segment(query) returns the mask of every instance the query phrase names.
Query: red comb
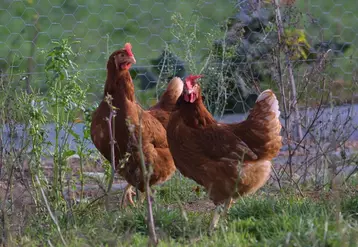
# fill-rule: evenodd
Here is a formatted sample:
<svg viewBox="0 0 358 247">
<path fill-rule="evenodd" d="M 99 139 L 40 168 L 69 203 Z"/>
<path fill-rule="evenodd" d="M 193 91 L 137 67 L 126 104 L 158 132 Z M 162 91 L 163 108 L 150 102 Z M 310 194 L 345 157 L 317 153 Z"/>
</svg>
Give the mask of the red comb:
<svg viewBox="0 0 358 247">
<path fill-rule="evenodd" d="M 202 75 L 190 75 L 186 77 L 185 83 L 188 89 L 192 88 L 196 83 L 196 80 L 204 76 Z"/>
<path fill-rule="evenodd" d="M 132 45 L 130 43 L 126 43 L 124 47 L 128 55 L 129 56 L 133 56 L 132 49 Z"/>
<path fill-rule="evenodd" d="M 190 75 L 190 76 L 192 80 L 196 80 L 203 77 L 203 75 Z"/>
</svg>

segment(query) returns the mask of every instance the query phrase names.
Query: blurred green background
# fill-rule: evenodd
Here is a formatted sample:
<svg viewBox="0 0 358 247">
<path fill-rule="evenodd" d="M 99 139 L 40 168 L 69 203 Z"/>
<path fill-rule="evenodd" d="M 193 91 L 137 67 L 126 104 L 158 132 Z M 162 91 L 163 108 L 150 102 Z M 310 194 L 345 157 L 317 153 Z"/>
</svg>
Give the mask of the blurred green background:
<svg viewBox="0 0 358 247">
<path fill-rule="evenodd" d="M 105 77 L 105 68 L 108 55 L 113 51 L 122 47 L 125 42 L 131 42 L 138 66 L 151 67 L 150 60 L 158 57 L 167 43 L 174 47 L 177 43 L 172 34 L 173 23 L 171 18 L 174 13 L 180 13 L 182 17 L 197 28 L 197 47 L 195 55 L 200 63 L 211 48 L 207 41 L 207 34 L 215 30 L 223 35 L 222 27 L 228 18 L 234 16 L 237 11 L 235 7 L 237 1 L 221 0 L 183 0 L 124 0 L 120 1 L 70 0 L 37 0 L 15 1 L 4 0 L 0 4 L 0 66 L 2 77 L 10 76 L 26 89 L 26 82 L 34 88 L 45 90 L 44 79 L 44 63 L 45 59 L 42 51 L 51 47 L 51 41 L 71 37 L 82 42 L 75 47 L 80 54 L 75 60 L 82 72 L 83 79 L 91 83 L 91 91 L 97 100 L 101 95 Z M 305 30 L 308 42 L 312 44 L 322 41 L 348 42 L 351 46 L 343 56 L 336 57 L 330 74 L 345 87 L 350 87 L 355 77 L 358 58 L 357 48 L 358 44 L 357 34 L 358 30 L 358 5 L 355 0 L 338 1 L 332 0 L 300 0 L 295 3 L 302 15 L 300 27 Z M 176 52 L 179 57 L 184 57 L 185 51 L 178 46 Z"/>
</svg>

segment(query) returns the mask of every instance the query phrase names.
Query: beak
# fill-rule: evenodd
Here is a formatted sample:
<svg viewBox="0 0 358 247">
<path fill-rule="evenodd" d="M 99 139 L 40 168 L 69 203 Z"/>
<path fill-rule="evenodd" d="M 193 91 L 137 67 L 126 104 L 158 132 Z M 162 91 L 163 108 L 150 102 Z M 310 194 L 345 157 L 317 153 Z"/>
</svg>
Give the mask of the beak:
<svg viewBox="0 0 358 247">
<path fill-rule="evenodd" d="M 136 64 L 136 58 L 135 60 L 134 56 L 130 56 L 128 59 L 128 63 L 129 62 L 133 64 Z"/>
<path fill-rule="evenodd" d="M 188 94 L 190 94 L 194 92 L 194 90 L 193 89 L 189 89 L 188 92 Z"/>
</svg>

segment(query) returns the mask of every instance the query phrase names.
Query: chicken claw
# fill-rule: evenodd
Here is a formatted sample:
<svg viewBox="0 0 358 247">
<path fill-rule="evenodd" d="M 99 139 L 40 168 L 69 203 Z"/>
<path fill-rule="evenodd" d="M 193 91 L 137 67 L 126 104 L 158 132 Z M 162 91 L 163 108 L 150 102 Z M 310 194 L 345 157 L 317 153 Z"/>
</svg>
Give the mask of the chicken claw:
<svg viewBox="0 0 358 247">
<path fill-rule="evenodd" d="M 121 209 L 125 208 L 127 206 L 127 202 L 128 202 L 133 206 L 135 206 L 133 199 L 133 195 L 134 196 L 137 194 L 132 190 L 133 186 L 129 184 L 125 187 L 121 201 L 120 206 Z"/>
<path fill-rule="evenodd" d="M 215 209 L 213 218 L 210 225 L 209 232 L 209 234 L 210 236 L 217 227 L 221 214 L 222 207 L 224 207 L 223 209 L 222 216 L 224 216 L 225 217 L 233 202 L 233 200 L 234 199 L 230 198 L 226 201 L 225 201 L 224 205 L 218 205 Z"/>
<path fill-rule="evenodd" d="M 140 193 L 139 198 L 140 205 L 141 204 L 143 204 L 145 199 L 146 199 L 146 194 L 144 193 Z"/>
</svg>

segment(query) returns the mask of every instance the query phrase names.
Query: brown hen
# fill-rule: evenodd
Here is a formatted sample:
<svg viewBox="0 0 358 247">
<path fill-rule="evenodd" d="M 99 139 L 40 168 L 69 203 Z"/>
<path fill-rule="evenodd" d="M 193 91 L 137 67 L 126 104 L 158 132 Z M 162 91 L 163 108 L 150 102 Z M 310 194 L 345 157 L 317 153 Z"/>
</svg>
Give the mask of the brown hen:
<svg viewBox="0 0 358 247">
<path fill-rule="evenodd" d="M 157 120 L 149 111 L 145 111 L 136 103 L 134 91 L 134 86 L 129 71 L 130 65 L 136 62 L 129 43 L 127 43 L 124 48 L 114 52 L 111 54 L 107 63 L 107 77 L 104 89 L 104 97 L 98 108 L 93 112 L 91 127 L 91 137 L 95 146 L 107 160 L 111 160 L 110 138 L 108 124 L 106 120 L 111 112 L 108 103 L 103 99 L 108 93 L 113 97 L 112 105 L 118 109 L 115 119 L 114 129 L 116 145 L 115 150 L 115 155 L 116 169 L 120 175 L 124 177 L 128 183 L 123 196 L 121 204 L 123 206 L 127 199 L 133 206 L 132 194 L 133 196 L 132 186 L 136 187 L 143 193 L 145 189 L 141 168 L 141 163 L 138 146 L 139 131 L 141 124 L 142 138 L 142 147 L 145 158 L 146 165 L 150 164 L 153 168 L 153 172 L 150 178 L 150 185 L 159 184 L 169 179 L 175 171 L 175 165 L 169 149 L 166 137 L 166 131 L 163 126 L 168 123 Z M 177 98 L 162 97 L 164 102 L 159 102 L 164 106 L 168 103 L 175 102 L 179 96 L 183 87 L 183 83 L 176 82 L 169 85 L 178 85 L 180 93 L 177 93 Z M 125 159 L 128 152 L 130 155 L 128 161 L 120 168 L 121 160 Z M 129 131 L 129 126 L 135 127 L 133 131 Z M 141 123 L 138 115 L 141 114 Z M 160 108 L 156 110 L 160 112 Z"/>
<path fill-rule="evenodd" d="M 203 104 L 200 87 L 195 81 L 201 76 L 189 76 L 185 79 L 183 94 L 178 100 L 177 104 L 178 110 L 172 113 L 168 124 L 167 135 L 169 146 L 177 168 L 183 175 L 194 180 L 199 184 L 205 187 L 211 200 L 218 206 L 224 204 L 226 213 L 232 202 L 232 198 L 255 192 L 264 185 L 270 176 L 271 168 L 271 159 L 277 155 L 282 145 L 280 133 L 281 127 L 279 120 L 280 113 L 277 100 L 272 90 L 265 90 L 259 96 L 246 121 L 236 124 L 219 124 L 208 111 Z M 219 213 L 216 209 L 210 230 L 214 229 L 219 219 Z"/>
</svg>

